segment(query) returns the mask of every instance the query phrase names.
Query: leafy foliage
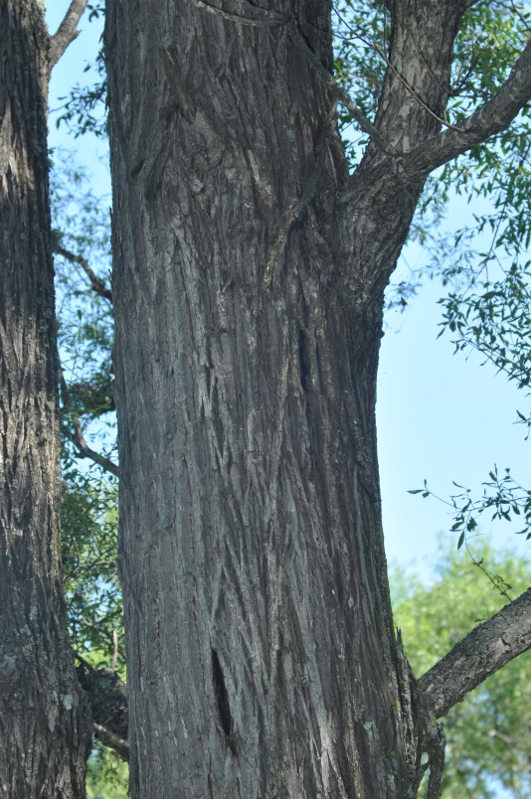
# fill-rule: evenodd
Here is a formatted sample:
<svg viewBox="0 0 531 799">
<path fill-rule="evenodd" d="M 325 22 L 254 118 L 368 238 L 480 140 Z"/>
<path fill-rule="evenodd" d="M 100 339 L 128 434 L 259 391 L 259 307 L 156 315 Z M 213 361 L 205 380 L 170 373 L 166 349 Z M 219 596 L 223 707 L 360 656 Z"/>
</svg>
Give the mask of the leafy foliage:
<svg viewBox="0 0 531 799">
<path fill-rule="evenodd" d="M 515 799 L 531 796 L 531 774 L 529 770 L 529 727 L 531 723 L 531 684 L 528 677 L 529 657 L 526 653 L 510 663 L 486 681 L 449 712 L 444 722 L 447 741 L 446 765 L 443 783 L 442 799 L 496 799 L 501 786 Z M 504 603 L 498 591 L 472 567 L 467 554 L 456 550 L 447 540 L 440 548 L 436 580 L 427 586 L 406 569 L 393 568 L 390 573 L 395 622 L 401 628 L 406 654 L 418 676 L 424 673 L 476 624 L 498 611 Z M 494 551 L 486 544 L 476 550 L 475 559 L 484 563 L 490 573 L 498 575 L 507 587 L 509 581 L 514 587 L 514 596 L 527 587 L 529 565 L 506 551 Z M 425 785 L 421 790 L 420 796 L 425 796 Z"/>
<path fill-rule="evenodd" d="M 126 799 L 128 778 L 128 764 L 114 756 L 110 750 L 96 742 L 87 764 L 87 799 Z"/>
<path fill-rule="evenodd" d="M 62 503 L 62 549 L 65 599 L 67 603 L 70 634 L 74 649 L 96 667 L 109 666 L 125 669 L 121 592 L 117 572 L 116 536 L 117 530 L 117 487 L 115 481 L 96 479 L 90 472 L 84 473 L 65 457 L 63 485 L 67 486 Z M 98 659 L 91 658 L 97 651 Z"/>
<path fill-rule="evenodd" d="M 469 535 L 473 535 L 478 527 L 478 519 L 487 512 L 491 515 L 491 520 L 513 522 L 518 518 L 524 526 L 516 534 L 525 535 L 527 541 L 531 536 L 531 490 L 524 488 L 512 477 L 509 466 L 505 469 L 504 476 L 500 476 L 496 464 L 489 473 L 489 480 L 484 482 L 482 495 L 478 498 L 473 498 L 471 490 L 455 482 L 452 484 L 461 491 L 445 500 L 429 489 L 425 479 L 423 488 L 409 490 L 410 494 L 421 494 L 423 498 L 432 497 L 450 506 L 454 512 L 454 518 L 450 531 L 459 534 L 457 549 L 461 548 Z"/>
<path fill-rule="evenodd" d="M 75 653 L 96 668 L 109 667 L 125 678 L 125 657 L 122 598 L 117 569 L 117 479 L 93 462 L 88 468 L 79 459 L 81 454 L 72 439 L 72 429 L 93 438 L 94 446 L 107 458 L 116 459 L 116 428 L 112 390 L 112 319 L 109 299 L 95 292 L 90 278 L 79 263 L 61 255 L 59 251 L 83 257 L 102 286 L 109 282 L 110 254 L 108 202 L 92 193 L 87 175 L 73 165 L 71 154 L 56 150 L 51 178 L 52 209 L 56 248 L 55 258 L 59 346 L 63 372 L 61 414 L 63 493 L 61 512 L 64 589 L 70 637 Z M 116 754 L 96 740 L 88 763 L 87 792 L 88 799 L 122 799 L 126 796 L 128 767 Z"/>
<path fill-rule="evenodd" d="M 76 139 L 89 132 L 99 137 L 106 137 L 107 133 L 106 118 L 106 107 L 107 87 L 103 47 L 103 43 L 95 56 L 94 65 L 87 63 L 84 69 L 85 73 L 95 72 L 90 82 L 83 85 L 76 83 L 72 88 L 69 95 L 58 99 L 63 100 L 62 113 L 56 120 L 56 128 L 64 123 Z M 104 3 L 97 0 L 97 2 L 87 2 L 88 21 L 100 24 L 104 14 Z"/>
<path fill-rule="evenodd" d="M 115 457 L 115 420 L 113 412 L 111 357 L 113 333 L 110 302 L 94 292 L 83 268 L 63 256 L 55 255 L 58 327 L 58 340 L 63 372 L 61 413 L 63 485 L 62 526 L 64 585 L 73 647 L 84 657 L 99 653 L 94 666 L 111 665 L 124 668 L 121 594 L 117 573 L 116 535 L 117 523 L 117 480 L 94 464 L 89 468 L 82 467 L 78 460 L 80 453 L 73 442 L 72 429 L 92 436 L 107 457 Z M 72 157 L 67 153 L 58 150 L 54 155 L 57 166 L 52 171 L 51 194 L 56 246 L 75 255 L 81 254 L 92 262 L 94 271 L 102 282 L 109 280 L 110 248 L 107 202 L 93 195 L 84 172 L 72 166 Z M 81 431 L 81 417 L 86 428 Z"/>
</svg>

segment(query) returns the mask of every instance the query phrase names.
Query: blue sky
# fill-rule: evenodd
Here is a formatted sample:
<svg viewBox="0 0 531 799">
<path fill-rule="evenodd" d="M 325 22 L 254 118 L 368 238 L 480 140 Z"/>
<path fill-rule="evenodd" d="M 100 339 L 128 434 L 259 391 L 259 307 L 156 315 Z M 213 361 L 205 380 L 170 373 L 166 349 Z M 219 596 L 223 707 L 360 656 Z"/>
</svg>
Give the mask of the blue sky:
<svg viewBox="0 0 531 799">
<path fill-rule="evenodd" d="M 495 463 L 501 469 L 510 466 L 514 477 L 527 486 L 531 477 L 530 441 L 524 441 L 524 427 L 515 424 L 516 408 L 526 411 L 526 398 L 490 366 L 482 366 L 479 356 L 453 355 L 453 348 L 447 335 L 437 340 L 440 312 L 435 302 L 444 292 L 437 282 L 428 282 L 402 312 L 389 312 L 381 352 L 377 407 L 379 452 L 386 544 L 389 561 L 406 565 L 414 558 L 416 571 L 425 578 L 432 576 L 438 550 L 438 533 L 449 530 L 451 517 L 442 503 L 407 493 L 409 489 L 421 488 L 425 477 L 430 487 L 444 498 L 453 492 L 452 480 L 477 490 Z M 83 18 L 80 25 L 83 31 L 53 70 L 50 91 L 50 147 L 60 146 L 76 150 L 78 162 L 86 166 L 92 176 L 95 193 L 109 196 L 110 191 L 105 144 L 91 136 L 76 140 L 69 136 L 64 125 L 57 130 L 55 125 L 61 96 L 67 94 L 73 84 L 87 80 L 81 69 L 96 55 L 101 27 Z M 480 532 L 492 534 L 493 541 L 527 557 L 531 550 L 530 543 L 511 533 L 506 523 L 491 527 L 486 521 Z M 55 31 L 68 5 L 67 0 L 49 2 L 48 17 L 50 32 Z M 405 251 L 406 264 L 415 268 L 428 264 L 429 255 L 416 245 Z M 456 202 L 456 211 L 450 211 L 447 222 L 448 229 L 463 223 L 463 207 Z M 400 268 L 407 280 L 408 267 L 403 260 Z"/>
</svg>

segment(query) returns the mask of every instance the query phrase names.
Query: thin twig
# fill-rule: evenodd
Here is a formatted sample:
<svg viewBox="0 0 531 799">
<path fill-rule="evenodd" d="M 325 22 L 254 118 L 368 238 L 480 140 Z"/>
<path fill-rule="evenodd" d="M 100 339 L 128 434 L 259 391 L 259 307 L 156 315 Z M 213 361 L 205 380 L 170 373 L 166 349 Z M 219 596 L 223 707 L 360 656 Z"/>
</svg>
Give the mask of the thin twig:
<svg viewBox="0 0 531 799">
<path fill-rule="evenodd" d="M 315 67 L 321 77 L 334 92 L 337 100 L 343 104 L 362 129 L 372 137 L 373 142 L 383 150 L 388 155 L 392 157 L 397 156 L 398 152 L 387 140 L 374 124 L 370 122 L 355 104 L 349 94 L 339 85 L 334 77 L 321 62 L 317 56 L 311 49 L 301 34 L 293 21 L 290 26 L 290 34 L 294 43 L 298 48 L 311 62 Z"/>
<path fill-rule="evenodd" d="M 86 621 L 79 618 L 75 618 L 71 619 L 80 625 L 97 631 L 103 634 L 103 636 L 113 645 L 113 661 L 114 659 L 114 653 L 117 652 L 125 661 L 125 654 L 119 647 L 117 641 L 116 632 L 114 629 L 111 633 L 104 625 Z M 112 670 L 114 671 L 114 666 Z"/>
<path fill-rule="evenodd" d="M 64 580 L 67 581 L 74 574 L 78 571 L 92 568 L 94 567 L 112 565 L 117 568 L 117 561 L 114 559 L 108 559 L 110 560 L 105 560 L 89 562 L 85 563 L 79 563 L 74 567 L 70 571 L 64 575 Z"/>
</svg>

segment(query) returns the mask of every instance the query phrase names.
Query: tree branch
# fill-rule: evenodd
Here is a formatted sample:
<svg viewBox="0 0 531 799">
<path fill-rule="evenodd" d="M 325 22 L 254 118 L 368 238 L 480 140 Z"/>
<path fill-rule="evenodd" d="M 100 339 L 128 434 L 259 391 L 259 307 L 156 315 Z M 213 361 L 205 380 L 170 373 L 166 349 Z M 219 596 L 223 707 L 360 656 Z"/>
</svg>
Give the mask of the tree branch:
<svg viewBox="0 0 531 799">
<path fill-rule="evenodd" d="M 88 458 L 99 465 L 104 469 L 117 476 L 119 473 L 118 466 L 112 461 L 91 448 L 87 444 L 83 436 L 79 423 L 77 423 L 73 432 L 64 429 L 65 434 L 77 448 L 79 456 Z"/>
<path fill-rule="evenodd" d="M 128 761 L 130 749 L 128 741 L 117 736 L 109 729 L 94 722 L 93 727 L 95 735 L 103 744 L 115 750 L 122 758 L 124 760 Z"/>
<path fill-rule="evenodd" d="M 69 398 L 77 405 L 79 417 L 88 414 L 95 416 L 99 416 L 105 413 L 115 410 L 115 404 L 111 376 L 109 376 L 104 383 L 89 383 L 85 381 L 81 381 L 71 384 L 68 388 Z"/>
<path fill-rule="evenodd" d="M 447 130 L 424 142 L 405 156 L 403 163 L 407 171 L 426 175 L 433 170 L 503 130 L 504 131 L 531 97 L 531 38 L 523 52 L 514 65 L 508 78 L 494 97 L 461 122 L 458 129 Z"/>
<path fill-rule="evenodd" d="M 446 715 L 449 710 L 488 677 L 514 658 L 531 648 L 531 587 L 509 604 L 488 620 L 474 628 L 467 636 L 456 644 L 452 650 L 419 679 L 419 686 L 430 704 L 436 717 L 440 718 Z"/>
<path fill-rule="evenodd" d="M 54 249 L 55 252 L 70 261 L 77 263 L 82 267 L 89 279 L 91 284 L 91 288 L 98 294 L 103 297 L 112 302 L 112 291 L 106 287 L 102 280 L 97 276 L 88 263 L 85 258 L 57 245 Z"/>
<path fill-rule="evenodd" d="M 76 30 L 77 25 L 86 7 L 87 0 L 72 0 L 70 5 L 58 29 L 54 35 L 49 38 L 49 44 L 48 63 L 50 71 L 59 60 L 69 45 L 78 35 L 80 31 Z"/>
<path fill-rule="evenodd" d="M 86 694 L 90 704 L 95 734 L 104 744 L 112 748 L 125 760 L 129 760 L 128 727 L 128 710 L 127 687 L 116 672 L 107 668 L 95 669 L 76 653 L 76 658 L 79 663 L 76 669 L 79 683 Z"/>
<path fill-rule="evenodd" d="M 70 439 L 77 449 L 80 456 L 89 458 L 106 470 L 118 476 L 119 472 L 118 467 L 114 462 L 89 447 L 84 437 L 78 416 L 74 410 L 66 382 L 61 374 L 60 382 L 61 386 L 61 395 L 64 407 L 71 417 L 74 430 L 73 431 L 63 428 L 65 435 Z"/>
<path fill-rule="evenodd" d="M 355 104 L 349 94 L 339 85 L 334 77 L 311 49 L 300 32 L 296 25 L 293 21 L 289 26 L 290 35 L 294 44 L 314 66 L 318 74 L 334 93 L 336 100 L 340 102 L 345 106 L 352 117 L 358 124 L 362 130 L 370 135 L 374 143 L 380 147 L 389 157 L 397 156 L 397 150 L 390 144 L 382 133 L 365 116 Z"/>
</svg>

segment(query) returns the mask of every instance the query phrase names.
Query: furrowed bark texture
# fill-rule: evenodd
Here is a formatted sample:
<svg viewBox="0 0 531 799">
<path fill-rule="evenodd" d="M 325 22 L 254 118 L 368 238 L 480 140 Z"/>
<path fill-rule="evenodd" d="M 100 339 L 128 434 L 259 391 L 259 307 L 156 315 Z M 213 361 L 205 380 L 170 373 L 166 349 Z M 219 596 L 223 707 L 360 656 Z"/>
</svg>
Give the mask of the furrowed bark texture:
<svg viewBox="0 0 531 799">
<path fill-rule="evenodd" d="M 132 797 L 163 796 L 198 798 L 344 797 L 406 799 L 416 795 L 421 747 L 433 751 L 407 666 L 393 633 L 381 524 L 374 413 L 383 288 L 395 265 L 426 175 L 405 169 L 394 152 L 410 151 L 435 134 L 446 102 L 452 44 L 463 6 L 451 1 L 394 3 L 390 62 L 376 122 L 389 147 L 372 142 L 354 175 L 349 177 L 335 126 L 333 88 L 320 75 L 306 48 L 331 70 L 330 6 L 320 0 L 283 0 L 270 12 L 254 5 L 236 4 L 237 21 L 181 0 L 167 4 L 138 0 L 109 0 L 106 32 L 111 120 L 111 161 L 114 189 L 114 297 L 116 324 L 116 385 L 121 473 L 119 549 L 127 634 Z"/>
<path fill-rule="evenodd" d="M 46 58 L 49 41 L 40 4 L 31 0 L 9 0 L 0 5 L 1 74 L 0 79 L 0 404 L 1 408 L 0 593 L 0 794 L 3 799 L 77 799 L 84 796 L 85 761 L 90 747 L 90 721 L 76 678 L 66 627 L 66 616 L 62 596 L 59 526 L 60 494 L 59 446 L 57 407 L 57 370 L 46 141 L 46 98 L 49 68 Z"/>
</svg>

